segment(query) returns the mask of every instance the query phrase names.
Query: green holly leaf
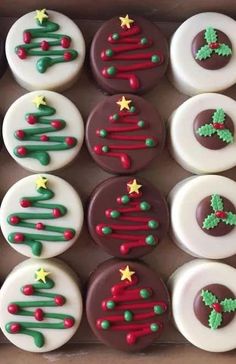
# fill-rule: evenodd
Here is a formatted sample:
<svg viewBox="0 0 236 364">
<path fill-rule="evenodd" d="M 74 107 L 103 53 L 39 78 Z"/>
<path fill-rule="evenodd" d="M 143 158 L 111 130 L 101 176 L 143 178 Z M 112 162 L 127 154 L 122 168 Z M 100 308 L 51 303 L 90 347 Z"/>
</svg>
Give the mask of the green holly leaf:
<svg viewBox="0 0 236 364">
<path fill-rule="evenodd" d="M 214 330 L 216 329 L 221 325 L 222 321 L 222 314 L 218 312 L 217 312 L 214 310 L 212 310 L 209 316 L 208 322 L 211 329 Z"/>
<path fill-rule="evenodd" d="M 227 217 L 224 219 L 222 219 L 223 222 L 228 225 L 235 226 L 236 226 L 236 214 L 235 214 L 231 212 L 227 212 Z"/>
<path fill-rule="evenodd" d="M 197 133 L 201 136 L 205 136 L 203 137 L 214 135 L 212 134 L 216 133 L 216 128 L 215 130 L 212 124 L 205 124 L 203 125 L 197 129 Z"/>
<path fill-rule="evenodd" d="M 217 108 L 212 117 L 214 123 L 218 123 L 223 124 L 225 120 L 226 115 L 225 114 L 224 110 L 221 108 Z"/>
<path fill-rule="evenodd" d="M 208 45 L 205 45 L 201 47 L 197 52 L 195 56 L 195 58 L 201 61 L 202 60 L 204 60 L 210 57 L 213 51 Z"/>
<path fill-rule="evenodd" d="M 214 49 L 214 52 L 220 56 L 230 56 L 232 53 L 232 49 L 226 44 L 222 43 L 218 48 Z"/>
<path fill-rule="evenodd" d="M 209 43 L 213 43 L 217 42 L 217 37 L 218 39 L 217 33 L 213 27 L 207 27 L 205 31 L 204 37 L 208 44 Z"/>
<path fill-rule="evenodd" d="M 220 195 L 216 194 L 213 194 L 211 197 L 211 206 L 215 213 L 217 211 L 222 211 L 224 210 L 224 206 L 223 201 Z"/>
<path fill-rule="evenodd" d="M 223 312 L 232 312 L 236 311 L 236 299 L 231 299 L 233 298 L 227 299 L 227 298 L 220 302 L 220 303 L 223 310 Z"/>
<path fill-rule="evenodd" d="M 207 290 L 202 289 L 204 290 L 201 291 L 201 296 L 203 301 L 205 305 L 210 307 L 213 303 L 217 303 L 218 301 L 217 297 L 211 292 Z"/>
<path fill-rule="evenodd" d="M 229 144 L 234 142 L 234 137 L 230 130 L 228 129 L 218 129 L 217 132 L 218 137 L 225 142 Z"/>
</svg>

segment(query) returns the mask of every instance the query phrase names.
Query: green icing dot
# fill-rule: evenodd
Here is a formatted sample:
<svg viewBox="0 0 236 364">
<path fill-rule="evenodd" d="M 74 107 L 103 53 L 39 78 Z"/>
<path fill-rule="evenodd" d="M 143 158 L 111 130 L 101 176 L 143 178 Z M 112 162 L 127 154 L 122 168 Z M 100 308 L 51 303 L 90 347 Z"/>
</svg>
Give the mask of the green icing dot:
<svg viewBox="0 0 236 364">
<path fill-rule="evenodd" d="M 120 212 L 116 210 L 112 210 L 114 211 L 111 211 L 110 216 L 115 219 L 116 217 L 117 219 L 120 215 Z"/>
<path fill-rule="evenodd" d="M 119 116 L 116 112 L 115 115 L 114 113 L 112 117 L 113 119 L 114 120 L 118 120 L 119 118 Z"/>
<path fill-rule="evenodd" d="M 150 330 L 153 332 L 157 332 L 159 328 L 158 324 L 154 323 L 153 322 L 150 326 Z"/>
<path fill-rule="evenodd" d="M 163 313 L 163 308 L 159 305 L 155 305 L 153 309 L 155 314 L 159 315 Z"/>
<path fill-rule="evenodd" d="M 116 68 L 113 66 L 112 66 L 108 68 L 107 71 L 108 75 L 111 75 L 112 76 L 116 74 Z"/>
<path fill-rule="evenodd" d="M 107 330 L 110 326 L 110 322 L 107 320 L 105 320 L 101 322 L 101 325 L 102 329 Z"/>
<path fill-rule="evenodd" d="M 141 128 L 143 128 L 145 124 L 144 121 L 140 120 L 139 122 L 138 120 L 138 126 Z"/>
<path fill-rule="evenodd" d="M 118 40 L 119 38 L 119 34 L 117 33 L 113 33 L 112 36 L 113 41 L 114 40 Z"/>
<path fill-rule="evenodd" d="M 112 49 L 107 49 L 105 52 L 108 57 L 109 57 L 113 56 L 114 52 L 113 53 Z"/>
<path fill-rule="evenodd" d="M 129 110 L 131 113 L 134 113 L 136 110 L 135 106 L 131 106 Z"/>
<path fill-rule="evenodd" d="M 148 147 L 154 147 L 156 145 L 155 141 L 151 138 L 147 138 L 145 141 L 145 145 Z"/>
<path fill-rule="evenodd" d="M 142 211 L 146 211 L 150 210 L 151 207 L 150 204 L 144 201 L 140 203 L 140 208 Z"/>
<path fill-rule="evenodd" d="M 128 196 L 126 195 L 125 195 L 121 197 L 121 200 L 122 204 L 126 204 L 129 203 L 130 200 Z"/>
<path fill-rule="evenodd" d="M 151 220 L 148 222 L 148 226 L 152 229 L 156 229 L 158 226 L 159 225 L 157 221 L 153 220 Z"/>
<path fill-rule="evenodd" d="M 148 43 L 148 41 L 146 37 L 141 38 L 141 41 L 140 41 L 142 45 L 144 45 Z"/>
<path fill-rule="evenodd" d="M 99 135 L 104 138 L 107 136 L 107 131 L 105 129 L 101 129 L 99 132 Z"/>
<path fill-rule="evenodd" d="M 148 299 L 150 296 L 150 292 L 146 289 L 141 289 L 140 292 L 140 296 L 144 299 Z"/>
<path fill-rule="evenodd" d="M 106 306 L 109 310 L 114 309 L 115 305 L 115 302 L 113 301 L 108 301 L 106 304 Z"/>
<path fill-rule="evenodd" d="M 102 231 L 104 235 L 108 235 L 112 233 L 112 229 L 109 227 L 104 227 L 103 226 Z"/>
<path fill-rule="evenodd" d="M 150 235 L 146 237 L 145 241 L 147 245 L 149 245 L 154 246 L 156 243 L 154 238 L 153 235 Z"/>
<path fill-rule="evenodd" d="M 160 61 L 160 59 L 158 55 L 154 55 L 151 57 L 151 61 L 154 63 L 156 63 Z"/>
<path fill-rule="evenodd" d="M 133 320 L 133 313 L 130 311 L 128 310 L 124 312 L 124 320 L 129 322 Z"/>
<path fill-rule="evenodd" d="M 107 146 L 103 146 L 102 149 L 103 152 L 106 153 L 109 151 L 109 147 Z"/>
</svg>

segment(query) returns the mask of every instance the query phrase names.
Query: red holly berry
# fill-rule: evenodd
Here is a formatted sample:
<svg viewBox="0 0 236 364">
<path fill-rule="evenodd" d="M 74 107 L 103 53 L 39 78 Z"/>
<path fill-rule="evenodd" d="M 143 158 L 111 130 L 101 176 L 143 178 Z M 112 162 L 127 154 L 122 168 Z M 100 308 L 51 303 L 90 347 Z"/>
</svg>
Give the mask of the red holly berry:
<svg viewBox="0 0 236 364">
<path fill-rule="evenodd" d="M 28 43 L 27 44 L 31 42 L 31 33 L 29 32 L 24 32 L 23 35 L 23 39 L 24 43 Z"/>
<path fill-rule="evenodd" d="M 209 44 L 209 46 L 211 49 L 215 49 L 219 48 L 219 43 L 217 42 L 213 42 Z"/>
<path fill-rule="evenodd" d="M 27 57 L 27 53 L 25 49 L 23 48 L 18 48 L 17 53 L 18 57 L 21 59 L 26 59 Z"/>
<path fill-rule="evenodd" d="M 65 141 L 68 146 L 74 146 L 76 142 L 76 139 L 73 137 L 67 137 L 66 136 Z"/>
<path fill-rule="evenodd" d="M 35 228 L 38 230 L 42 230 L 46 227 L 45 226 L 43 223 L 39 222 L 37 224 L 36 222 Z"/>
<path fill-rule="evenodd" d="M 73 327 L 74 323 L 74 319 L 72 318 L 65 318 L 64 321 L 64 326 L 65 328 L 69 328 Z"/>
<path fill-rule="evenodd" d="M 21 156 L 25 156 L 27 153 L 27 149 L 24 147 L 18 147 L 17 149 L 17 153 Z"/>
<path fill-rule="evenodd" d="M 27 296 L 30 296 L 34 294 L 34 287 L 31 285 L 25 285 L 22 289 L 22 293 Z"/>
<path fill-rule="evenodd" d="M 8 307 L 8 312 L 12 314 L 16 314 L 18 312 L 19 308 L 20 307 L 16 304 L 9 304 Z"/>
<path fill-rule="evenodd" d="M 134 333 L 128 333 L 126 336 L 126 340 L 129 345 L 131 345 L 135 344 L 136 340 L 136 335 L 135 337 Z"/>
<path fill-rule="evenodd" d="M 52 212 L 53 216 L 56 218 L 57 218 L 61 217 L 61 213 L 59 209 L 58 208 L 54 208 Z"/>
<path fill-rule="evenodd" d="M 41 141 L 45 142 L 49 140 L 49 137 L 46 135 L 41 135 L 40 138 Z"/>
<path fill-rule="evenodd" d="M 72 58 L 72 54 L 69 52 L 65 52 L 63 56 L 65 61 L 70 61 Z"/>
<path fill-rule="evenodd" d="M 43 51 L 47 51 L 48 50 L 50 46 L 48 42 L 44 40 L 44 42 L 43 40 L 40 44 L 41 48 Z"/>
<path fill-rule="evenodd" d="M 20 243 L 24 241 L 24 235 L 21 233 L 16 233 L 14 236 L 14 242 L 16 243 Z"/>
<path fill-rule="evenodd" d="M 124 244 L 120 246 L 120 253 L 123 255 L 125 255 L 129 253 L 129 248 Z"/>
<path fill-rule="evenodd" d="M 20 202 L 21 207 L 26 208 L 30 207 L 31 206 L 31 202 L 30 201 L 26 199 L 22 199 Z"/>
<path fill-rule="evenodd" d="M 10 221 L 10 222 L 12 225 L 16 225 L 19 224 L 20 220 L 21 219 L 17 216 L 11 216 Z"/>
<path fill-rule="evenodd" d="M 220 123 L 213 123 L 213 127 L 216 129 L 224 129 L 225 128 L 224 124 Z"/>
<path fill-rule="evenodd" d="M 54 302 L 55 302 L 57 306 L 63 306 L 65 302 L 65 300 L 63 296 L 58 296 L 60 295 L 54 297 Z"/>
<path fill-rule="evenodd" d="M 33 115 L 28 115 L 26 119 L 27 122 L 32 125 L 36 123 L 37 123 L 37 117 Z"/>
<path fill-rule="evenodd" d="M 35 310 L 34 315 L 34 316 L 37 321 L 42 321 L 44 318 L 44 313 L 42 309 L 39 308 Z"/>
<path fill-rule="evenodd" d="M 74 236 L 74 232 L 71 230 L 65 230 L 63 236 L 64 234 L 64 238 L 67 240 L 71 240 Z"/>
<path fill-rule="evenodd" d="M 215 214 L 215 216 L 219 218 L 224 219 L 227 217 L 227 213 L 223 211 L 216 211 Z"/>
<path fill-rule="evenodd" d="M 17 130 L 16 133 L 17 138 L 22 139 L 24 138 L 25 134 L 23 130 Z"/>
<path fill-rule="evenodd" d="M 18 323 L 11 323 L 10 328 L 10 332 L 12 333 L 16 333 L 20 332 L 21 328 L 21 325 Z"/>
<path fill-rule="evenodd" d="M 60 129 L 62 126 L 62 124 L 60 120 L 54 120 L 51 122 L 51 126 L 55 129 Z"/>
<path fill-rule="evenodd" d="M 222 308 L 220 303 L 214 303 L 213 302 L 212 307 L 216 312 L 221 313 L 222 312 Z"/>
<path fill-rule="evenodd" d="M 71 41 L 70 38 L 66 37 L 64 37 L 60 40 L 62 41 L 60 42 L 62 47 L 65 48 L 69 48 L 70 46 Z"/>
</svg>

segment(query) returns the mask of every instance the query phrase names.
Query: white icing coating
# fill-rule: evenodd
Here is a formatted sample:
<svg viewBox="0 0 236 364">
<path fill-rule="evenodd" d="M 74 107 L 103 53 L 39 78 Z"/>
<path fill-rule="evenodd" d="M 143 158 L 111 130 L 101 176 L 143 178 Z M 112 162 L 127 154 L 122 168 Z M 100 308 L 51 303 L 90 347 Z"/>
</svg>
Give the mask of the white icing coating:
<svg viewBox="0 0 236 364">
<path fill-rule="evenodd" d="M 212 195 L 213 194 L 218 194 L 232 202 L 233 205 L 236 206 L 236 182 L 226 177 L 214 175 L 207 175 L 203 176 L 195 176 L 182 181 L 173 188 L 170 192 L 168 199 L 170 206 L 171 228 L 174 241 L 181 249 L 194 256 L 199 257 L 213 259 L 222 259 L 236 254 L 236 227 L 226 235 L 222 236 L 211 236 L 203 231 L 198 224 L 196 217 L 196 210 L 198 205 L 204 198 Z"/>
<path fill-rule="evenodd" d="M 168 284 L 171 293 L 172 301 L 172 312 L 175 325 L 184 337 L 194 345 L 204 350 L 214 352 L 225 352 L 236 348 L 236 339 L 235 335 L 236 329 L 236 314 L 230 323 L 224 327 L 213 330 L 203 325 L 195 315 L 193 306 L 196 295 L 204 287 L 211 284 L 220 284 L 224 285 L 232 291 L 236 297 L 236 270 L 232 267 L 222 263 L 196 259 L 185 264 L 174 272 L 169 279 Z"/>
<path fill-rule="evenodd" d="M 80 324 L 83 308 L 81 295 L 78 283 L 78 279 L 75 274 L 66 264 L 61 261 L 56 259 L 44 260 L 29 259 L 16 266 L 8 276 L 1 288 L 0 295 L 0 305 L 1 309 L 0 322 L 0 326 L 5 336 L 16 346 L 24 350 L 35 352 L 45 352 L 53 350 L 62 346 L 75 334 Z M 12 314 L 8 312 L 8 305 L 13 302 L 39 301 L 49 301 L 53 299 L 45 297 L 39 297 L 35 295 L 29 296 L 24 295 L 21 291 L 21 287 L 25 285 L 38 283 L 35 279 L 35 272 L 41 268 L 50 273 L 47 277 L 52 279 L 55 284 L 53 288 L 49 289 L 42 289 L 39 291 L 51 294 L 56 294 L 64 296 L 66 300 L 64 306 L 46 307 L 40 306 L 25 308 L 25 310 L 33 312 L 40 307 L 45 313 L 56 313 L 69 315 L 73 317 L 75 321 L 72 327 L 64 329 L 48 329 L 32 328 L 32 330 L 41 332 L 44 336 L 45 341 L 44 345 L 40 348 L 36 346 L 32 337 L 22 333 L 13 334 L 6 331 L 5 325 L 10 322 L 53 323 L 61 322 L 61 320 L 44 317 L 43 321 L 36 321 L 35 317 Z"/>
<path fill-rule="evenodd" d="M 76 157 L 80 150 L 84 139 L 84 124 L 80 113 L 76 106 L 67 98 L 60 94 L 50 91 L 40 90 L 42 91 L 33 91 L 22 96 L 13 103 L 8 110 L 5 116 L 3 124 L 3 137 L 6 148 L 10 154 L 22 167 L 35 172 L 50 172 L 61 168 L 67 165 Z M 58 151 L 48 151 L 50 157 L 50 161 L 48 165 L 42 165 L 36 158 L 28 157 L 20 158 L 14 154 L 14 148 L 18 146 L 25 146 L 30 145 L 34 146 L 38 145 L 43 146 L 57 144 L 49 141 L 30 141 L 20 140 L 15 137 L 14 133 L 18 130 L 26 129 L 30 130 L 36 128 L 43 128 L 46 126 L 38 123 L 31 125 L 25 119 L 26 114 L 31 113 L 37 113 L 40 111 L 32 101 L 38 96 L 44 96 L 48 106 L 53 107 L 56 111 L 54 115 L 42 117 L 51 121 L 61 119 L 66 122 L 66 126 L 61 130 L 57 130 L 47 133 L 43 133 L 49 137 L 56 136 L 73 137 L 77 139 L 77 144 L 73 147 L 69 149 Z M 38 134 L 40 137 L 42 134 Z"/>
<path fill-rule="evenodd" d="M 70 48 L 76 50 L 78 54 L 77 58 L 72 61 L 55 64 L 47 69 L 45 73 L 40 73 L 36 68 L 36 63 L 40 56 L 29 56 L 23 60 L 19 58 L 15 52 L 15 47 L 24 44 L 23 39 L 23 32 L 27 29 L 42 28 L 37 25 L 35 18 L 35 12 L 28 13 L 20 18 L 14 23 L 9 32 L 6 39 L 6 54 L 9 65 L 17 82 L 23 87 L 28 90 L 46 89 L 60 91 L 64 90 L 70 87 L 77 79 L 84 62 L 85 56 L 85 44 L 83 36 L 79 28 L 73 21 L 63 14 L 48 9 L 47 12 L 51 21 L 57 23 L 60 27 L 56 33 L 70 36 L 72 40 Z M 59 50 L 57 49 L 63 50 L 62 46 L 57 46 L 53 48 Z M 38 40 L 50 40 L 46 37 Z"/>
<path fill-rule="evenodd" d="M 82 229 L 84 215 L 83 208 L 79 195 L 70 184 L 61 178 L 53 175 L 46 174 L 38 175 L 31 175 L 20 180 L 13 185 L 7 192 L 2 201 L 0 215 L 1 226 L 2 232 L 5 238 L 11 246 L 14 249 L 25 256 L 39 258 L 49 258 L 61 254 L 73 245 L 77 239 Z M 36 223 L 40 222 L 51 226 L 62 227 L 75 230 L 75 234 L 72 239 L 65 241 L 44 241 L 41 239 L 36 239 L 44 245 L 40 256 L 35 256 L 32 251 L 29 245 L 17 243 L 10 243 L 8 237 L 10 233 L 19 233 L 38 234 L 58 236 L 63 236 L 62 233 L 39 230 L 31 228 L 27 228 L 15 225 L 10 225 L 7 220 L 7 218 L 10 214 L 25 213 L 39 214 L 40 213 L 52 213 L 51 209 L 38 208 L 32 207 L 22 208 L 19 201 L 24 197 L 43 196 L 37 192 L 35 183 L 39 175 L 48 179 L 47 187 L 54 192 L 54 197 L 46 201 L 41 201 L 42 204 L 62 204 L 67 210 L 66 214 L 58 218 L 50 219 L 28 219 L 24 221 L 36 224 Z"/>
<path fill-rule="evenodd" d="M 232 86 L 236 81 L 236 26 L 236 21 L 229 17 L 219 13 L 207 12 L 195 15 L 188 19 L 177 29 L 172 38 L 170 44 L 170 61 L 169 78 L 176 88 L 181 92 L 188 95 L 194 95 L 206 92 L 219 92 Z M 233 53 L 229 62 L 225 67 L 217 70 L 209 70 L 202 67 L 196 62 L 192 54 L 191 47 L 193 40 L 198 33 L 205 30 L 205 28 L 210 26 L 223 32 L 228 36 L 232 44 Z"/>
<path fill-rule="evenodd" d="M 209 149 L 201 145 L 195 136 L 193 126 L 194 120 L 199 113 L 205 110 L 222 108 L 227 115 L 232 119 L 235 128 L 234 137 L 236 139 L 236 101 L 227 96 L 213 93 L 208 93 L 195 96 L 187 100 L 174 111 L 169 120 L 170 149 L 173 156 L 180 165 L 187 170 L 193 173 L 201 174 L 202 173 L 217 173 L 231 168 L 236 165 L 236 140 L 234 140 L 234 143 L 228 144 L 222 149 L 214 150 Z"/>
</svg>

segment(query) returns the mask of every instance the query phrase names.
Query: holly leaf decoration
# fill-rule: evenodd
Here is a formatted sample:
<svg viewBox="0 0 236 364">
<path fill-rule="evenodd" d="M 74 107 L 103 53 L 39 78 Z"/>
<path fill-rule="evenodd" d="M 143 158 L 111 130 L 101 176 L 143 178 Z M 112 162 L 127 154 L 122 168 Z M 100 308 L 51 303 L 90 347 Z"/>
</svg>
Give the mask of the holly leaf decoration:
<svg viewBox="0 0 236 364">
<path fill-rule="evenodd" d="M 208 230 L 213 228 L 217 226 L 219 224 L 220 220 L 220 219 L 216 217 L 214 213 L 213 213 L 209 215 L 204 219 L 202 227 Z"/>
<path fill-rule="evenodd" d="M 224 206 L 222 198 L 217 194 L 213 194 L 211 197 L 211 207 L 213 208 L 214 212 L 218 211 L 222 211 L 224 210 Z"/>
<path fill-rule="evenodd" d="M 223 312 L 232 312 L 236 311 L 236 299 L 231 299 L 233 298 L 227 299 L 227 298 L 220 302 L 220 303 L 223 310 Z"/>
<path fill-rule="evenodd" d="M 223 124 L 225 120 L 226 115 L 225 114 L 224 110 L 222 108 L 218 108 L 213 114 L 212 118 L 214 123 L 218 123 Z"/>
<path fill-rule="evenodd" d="M 217 42 L 217 37 L 218 39 L 217 33 L 213 27 L 207 27 L 204 34 L 204 37 L 208 44 L 210 43 L 214 43 Z"/>
<path fill-rule="evenodd" d="M 203 301 L 205 305 L 211 307 L 212 304 L 218 302 L 218 300 L 216 296 L 211 292 L 207 290 L 202 289 L 204 290 L 201 291 L 201 296 Z"/>
<path fill-rule="evenodd" d="M 212 124 L 205 124 L 203 125 L 197 129 L 197 133 L 201 136 L 210 136 L 214 134 L 215 132 L 216 134 L 216 128 L 215 130 Z"/>
<path fill-rule="evenodd" d="M 223 44 L 220 44 L 218 48 L 214 49 L 214 52 L 220 56 L 228 56 L 232 54 L 232 50 L 227 44 L 221 43 Z"/>
<path fill-rule="evenodd" d="M 211 329 L 214 330 L 216 329 L 221 325 L 222 321 L 222 314 L 218 312 L 217 312 L 214 310 L 212 310 L 209 316 L 208 322 Z"/>
<path fill-rule="evenodd" d="M 217 132 L 218 137 L 225 142 L 229 144 L 234 142 L 234 137 L 230 130 L 228 129 L 218 129 Z"/>
<path fill-rule="evenodd" d="M 233 226 L 234 225 L 235 227 L 236 223 L 236 214 L 235 214 L 231 212 L 227 212 L 227 216 L 224 220 L 223 218 L 222 220 L 225 224 Z"/>
<path fill-rule="evenodd" d="M 202 60 L 204 60 L 210 57 L 213 51 L 208 45 L 205 45 L 201 47 L 197 52 L 195 56 L 195 58 L 201 61 Z"/>
</svg>

